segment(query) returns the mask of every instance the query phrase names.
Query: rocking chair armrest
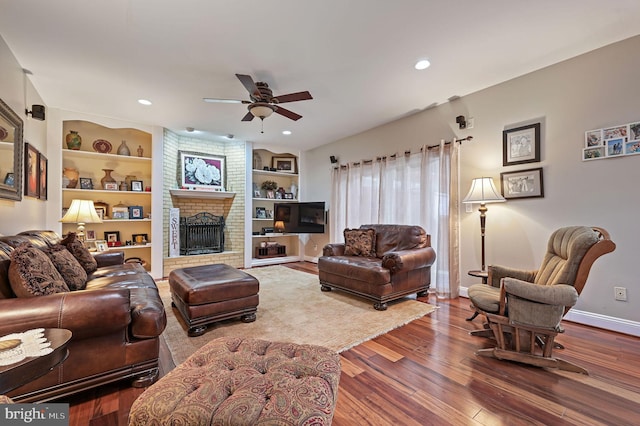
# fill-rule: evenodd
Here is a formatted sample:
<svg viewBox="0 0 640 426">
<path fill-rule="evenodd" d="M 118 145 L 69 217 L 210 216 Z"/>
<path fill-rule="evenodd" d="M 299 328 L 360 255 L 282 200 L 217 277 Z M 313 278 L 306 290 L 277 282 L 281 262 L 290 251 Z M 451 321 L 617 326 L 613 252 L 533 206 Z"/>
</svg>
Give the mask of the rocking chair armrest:
<svg viewBox="0 0 640 426">
<path fill-rule="evenodd" d="M 531 283 L 513 278 L 503 278 L 504 292 L 509 295 L 513 295 L 526 300 L 544 304 L 569 307 L 575 305 L 579 295 L 573 286 L 562 284 L 547 286 Z"/>
<path fill-rule="evenodd" d="M 538 270 L 524 270 L 498 265 L 488 265 L 488 284 L 494 287 L 500 287 L 501 278 L 509 277 L 524 281 L 530 282 L 532 283 L 535 279 Z"/>
</svg>

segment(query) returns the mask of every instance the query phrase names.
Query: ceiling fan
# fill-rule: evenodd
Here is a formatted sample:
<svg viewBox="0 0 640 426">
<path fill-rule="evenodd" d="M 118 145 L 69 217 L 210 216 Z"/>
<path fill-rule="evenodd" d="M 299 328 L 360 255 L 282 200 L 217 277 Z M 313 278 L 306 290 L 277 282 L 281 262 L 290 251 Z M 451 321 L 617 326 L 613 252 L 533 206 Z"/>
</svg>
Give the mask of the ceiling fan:
<svg viewBox="0 0 640 426">
<path fill-rule="evenodd" d="M 248 104 L 248 108 L 249 112 L 242 118 L 242 121 L 251 121 L 255 116 L 263 120 L 268 117 L 274 112 L 295 121 L 299 120 L 302 116 L 280 106 L 283 103 L 313 99 L 310 93 L 306 91 L 277 96 L 273 96 L 272 91 L 266 82 L 255 82 L 250 75 L 236 74 L 236 76 L 248 91 L 251 100 L 241 100 L 210 98 L 202 98 L 206 102 L 237 103 Z"/>
</svg>

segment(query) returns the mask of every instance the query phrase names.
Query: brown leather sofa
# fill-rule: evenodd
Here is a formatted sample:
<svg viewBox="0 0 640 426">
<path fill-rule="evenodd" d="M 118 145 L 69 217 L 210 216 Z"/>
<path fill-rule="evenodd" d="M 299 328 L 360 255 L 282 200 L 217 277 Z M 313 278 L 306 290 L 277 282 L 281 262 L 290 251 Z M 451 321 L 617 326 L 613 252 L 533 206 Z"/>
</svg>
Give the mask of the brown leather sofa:
<svg viewBox="0 0 640 426">
<path fill-rule="evenodd" d="M 0 237 L 0 336 L 36 328 L 64 328 L 72 331 L 72 337 L 68 345 L 69 357 L 47 374 L 7 393 L 17 402 L 41 402 L 56 399 L 104 384 L 130 378 L 133 386 L 147 386 L 158 378 L 159 337 L 166 325 L 166 314 L 154 280 L 139 263 L 125 263 L 123 251 L 112 251 L 96 254 L 98 269 L 88 276 L 86 289 L 32 297 L 15 297 L 8 276 L 11 252 L 23 242 L 29 242 L 40 250 L 61 242 L 60 236 L 51 231 L 27 231 L 17 235 Z"/>
<path fill-rule="evenodd" d="M 410 294 L 417 293 L 419 297 L 425 295 L 430 285 L 430 269 L 436 258 L 435 252 L 430 245 L 430 237 L 422 227 L 406 225 L 373 224 L 360 226 L 360 230 L 373 229 L 375 236 L 375 250 L 365 255 L 345 255 L 345 243 L 334 243 L 326 245 L 323 249 L 323 255 L 318 262 L 319 278 L 322 291 L 339 289 L 374 301 L 374 309 L 386 311 L 388 302 L 402 298 Z"/>
</svg>

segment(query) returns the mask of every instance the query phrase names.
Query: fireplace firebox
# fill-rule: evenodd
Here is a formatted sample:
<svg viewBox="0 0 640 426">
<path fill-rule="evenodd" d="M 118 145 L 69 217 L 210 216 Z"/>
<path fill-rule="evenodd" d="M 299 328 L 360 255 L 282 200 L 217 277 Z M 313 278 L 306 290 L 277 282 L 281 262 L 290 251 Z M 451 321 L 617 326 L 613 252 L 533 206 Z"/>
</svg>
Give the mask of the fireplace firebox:
<svg viewBox="0 0 640 426">
<path fill-rule="evenodd" d="M 220 253 L 224 251 L 224 229 L 225 225 L 223 216 L 216 216 L 206 212 L 202 212 L 193 216 L 180 218 L 180 255 L 193 255 L 213 253 Z"/>
</svg>

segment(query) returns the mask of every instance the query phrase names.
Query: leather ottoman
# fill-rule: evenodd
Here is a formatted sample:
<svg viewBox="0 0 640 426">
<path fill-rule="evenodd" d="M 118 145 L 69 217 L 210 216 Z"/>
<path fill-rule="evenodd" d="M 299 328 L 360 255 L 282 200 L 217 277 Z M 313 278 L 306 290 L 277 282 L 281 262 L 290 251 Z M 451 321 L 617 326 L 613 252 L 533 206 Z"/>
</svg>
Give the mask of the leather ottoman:
<svg viewBox="0 0 640 426">
<path fill-rule="evenodd" d="M 176 307 L 187 324 L 189 337 L 198 336 L 204 333 L 208 324 L 218 321 L 238 317 L 244 322 L 255 322 L 257 308 L 259 301 L 259 283 L 256 278 L 244 272 L 225 264 L 212 264 L 178 269 L 170 271 L 169 282 L 172 299 L 172 305 Z"/>
<path fill-rule="evenodd" d="M 141 394 L 132 405 L 129 416 L 129 425 L 309 425 L 330 425 L 336 404 L 340 374 L 340 359 L 337 353 L 321 346 L 274 342 L 233 337 L 223 337 L 211 341 Z"/>
</svg>

